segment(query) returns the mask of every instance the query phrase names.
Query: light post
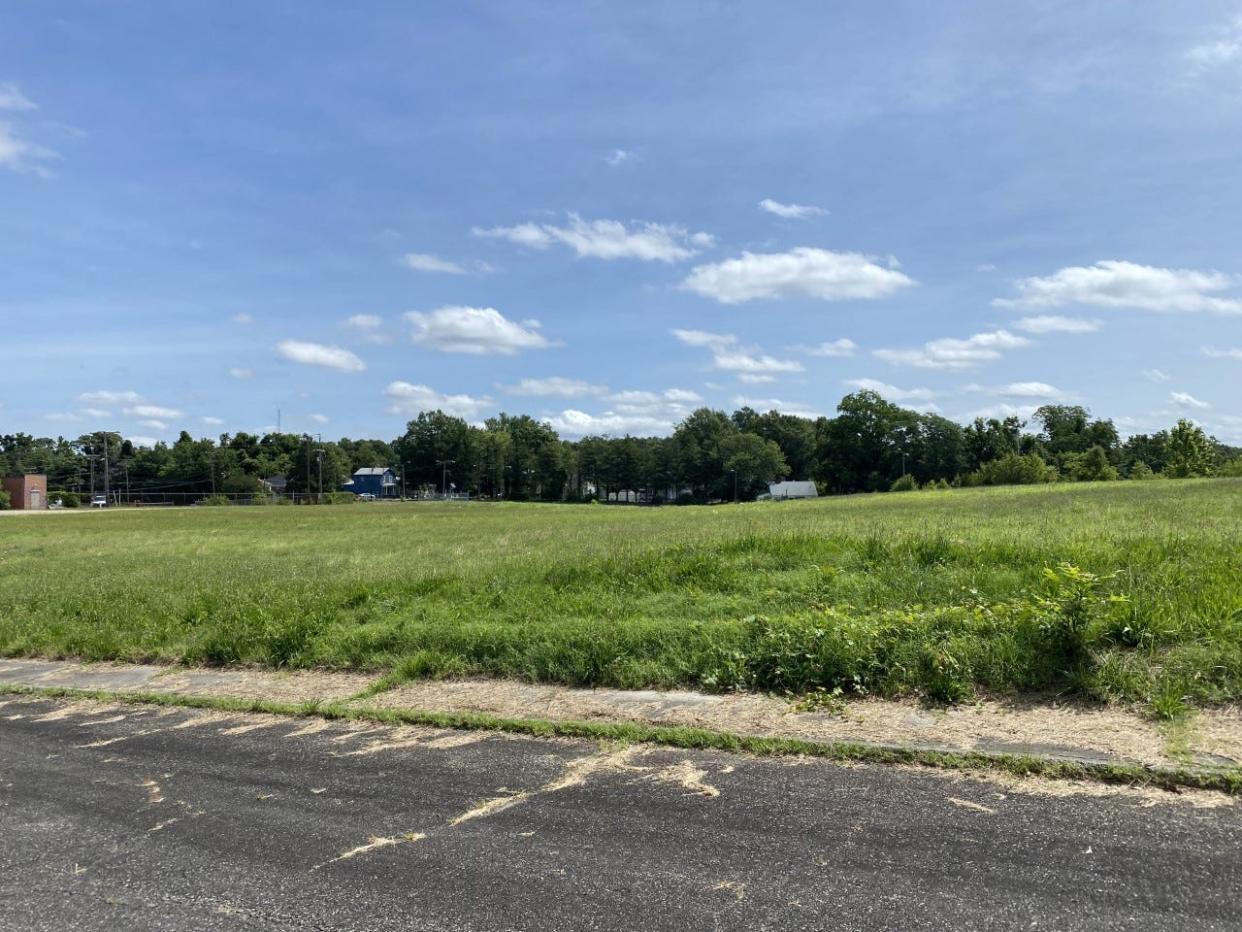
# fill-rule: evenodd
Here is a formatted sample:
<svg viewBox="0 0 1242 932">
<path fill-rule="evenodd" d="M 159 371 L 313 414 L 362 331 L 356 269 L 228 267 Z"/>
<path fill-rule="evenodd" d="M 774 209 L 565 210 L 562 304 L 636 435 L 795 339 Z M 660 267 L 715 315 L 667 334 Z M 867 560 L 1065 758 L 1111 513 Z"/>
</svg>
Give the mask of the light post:
<svg viewBox="0 0 1242 932">
<path fill-rule="evenodd" d="M 436 463 L 442 466 L 442 498 L 447 498 L 447 466 L 456 462 L 452 460 L 437 460 Z"/>
<path fill-rule="evenodd" d="M 733 477 L 734 490 L 733 501 L 736 505 L 738 501 L 738 473 L 736 469 L 731 470 Z"/>
</svg>

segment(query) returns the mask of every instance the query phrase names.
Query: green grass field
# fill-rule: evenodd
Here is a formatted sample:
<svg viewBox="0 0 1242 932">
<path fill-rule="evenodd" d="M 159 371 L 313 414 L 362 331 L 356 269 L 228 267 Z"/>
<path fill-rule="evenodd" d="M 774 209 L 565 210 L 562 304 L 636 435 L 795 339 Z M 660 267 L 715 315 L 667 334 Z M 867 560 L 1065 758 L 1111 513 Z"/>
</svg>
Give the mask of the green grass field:
<svg viewBox="0 0 1242 932">
<path fill-rule="evenodd" d="M 994 693 L 1069 689 L 1100 698 L 1144 702 L 1169 715 L 1187 703 L 1215 704 L 1242 699 L 1242 480 L 1192 480 L 967 490 L 726 506 L 652 509 L 474 503 L 64 512 L 0 517 L 0 654 L 392 670 L 393 678 L 472 673 L 585 685 L 768 689 L 813 694 L 834 689 L 961 699 L 978 690 Z M 1064 563 L 1104 578 L 1093 584 L 1070 571 L 1045 572 Z"/>
</svg>

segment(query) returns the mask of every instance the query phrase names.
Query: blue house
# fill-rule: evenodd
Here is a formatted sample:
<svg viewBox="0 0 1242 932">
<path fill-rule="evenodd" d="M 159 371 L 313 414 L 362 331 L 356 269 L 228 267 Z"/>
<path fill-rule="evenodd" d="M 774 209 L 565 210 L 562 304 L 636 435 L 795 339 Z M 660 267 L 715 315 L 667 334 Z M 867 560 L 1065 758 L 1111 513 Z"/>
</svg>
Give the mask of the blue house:
<svg viewBox="0 0 1242 932">
<path fill-rule="evenodd" d="M 357 469 L 351 479 L 342 484 L 342 489 L 360 495 L 370 495 L 376 498 L 394 498 L 399 496 L 397 479 L 393 471 L 387 467 L 365 467 Z"/>
</svg>

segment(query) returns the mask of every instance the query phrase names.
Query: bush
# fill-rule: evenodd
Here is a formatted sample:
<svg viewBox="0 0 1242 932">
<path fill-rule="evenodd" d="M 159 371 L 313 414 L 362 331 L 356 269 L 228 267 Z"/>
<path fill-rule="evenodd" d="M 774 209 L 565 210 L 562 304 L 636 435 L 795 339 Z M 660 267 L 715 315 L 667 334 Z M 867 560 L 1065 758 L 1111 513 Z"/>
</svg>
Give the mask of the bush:
<svg viewBox="0 0 1242 932">
<path fill-rule="evenodd" d="M 66 508 L 78 508 L 81 504 L 81 498 L 78 493 L 69 491 L 54 491 L 49 494 L 49 503 L 54 504 L 59 504 Z"/>
<path fill-rule="evenodd" d="M 1158 476 L 1144 461 L 1138 460 L 1133 463 L 1130 468 L 1128 474 L 1128 478 L 1132 480 L 1144 481 L 1156 479 Z"/>
<path fill-rule="evenodd" d="M 221 494 L 212 494 L 198 500 L 196 504 L 200 506 L 208 506 L 215 507 L 232 505 L 233 503 L 229 497 Z"/>
<path fill-rule="evenodd" d="M 355 493 L 344 491 L 327 492 L 323 497 L 324 504 L 351 504 L 358 501 L 358 497 Z"/>
<path fill-rule="evenodd" d="M 1098 445 L 1081 454 L 1072 454 L 1066 457 L 1066 470 L 1070 478 L 1075 481 L 1112 481 L 1118 478 L 1117 470 L 1110 464 L 1106 451 Z"/>
<path fill-rule="evenodd" d="M 913 476 L 907 473 L 894 480 L 890 487 L 889 491 L 894 492 L 903 492 L 914 491 L 918 489 L 918 485 Z"/>
<path fill-rule="evenodd" d="M 1232 459 L 1223 464 L 1216 472 L 1216 475 L 1220 477 L 1242 478 L 1242 455 Z"/>
<path fill-rule="evenodd" d="M 10 493 L 4 490 L 0 490 L 0 510 L 8 510 L 11 506 L 11 502 Z"/>
<path fill-rule="evenodd" d="M 1056 468 L 1049 465 L 1036 454 L 1021 455 L 1012 453 L 986 463 L 965 478 L 963 484 L 973 486 L 1012 485 L 1048 483 L 1057 481 L 1058 475 Z"/>
<path fill-rule="evenodd" d="M 939 491 L 948 490 L 952 488 L 949 482 L 943 478 L 933 480 L 929 480 L 923 487 L 923 491 Z"/>
</svg>

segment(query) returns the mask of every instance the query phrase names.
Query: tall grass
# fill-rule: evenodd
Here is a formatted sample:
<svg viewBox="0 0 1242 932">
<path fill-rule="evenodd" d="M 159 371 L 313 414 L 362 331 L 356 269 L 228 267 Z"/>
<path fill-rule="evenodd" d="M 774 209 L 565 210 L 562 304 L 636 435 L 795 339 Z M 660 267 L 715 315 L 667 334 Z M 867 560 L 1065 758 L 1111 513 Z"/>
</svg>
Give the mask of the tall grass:
<svg viewBox="0 0 1242 932">
<path fill-rule="evenodd" d="M 1070 689 L 1091 695 L 1141 701 L 1220 703 L 1242 698 L 1242 480 L 1189 481 L 966 490 L 925 495 L 875 496 L 702 508 L 645 509 L 547 505 L 423 504 L 271 509 L 245 508 L 10 515 L 0 518 L 0 654 L 400 670 L 417 676 L 475 673 L 584 685 L 916 692 L 957 700 L 975 691 Z M 1064 564 L 1107 578 L 1092 584 L 1074 658 L 1066 655 L 1065 579 L 1044 572 Z"/>
</svg>

